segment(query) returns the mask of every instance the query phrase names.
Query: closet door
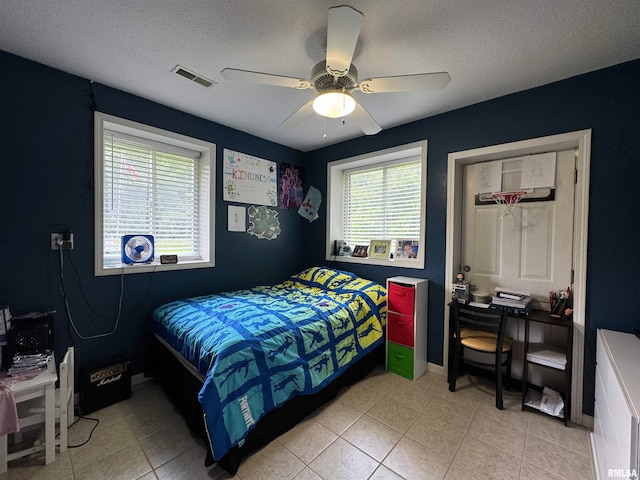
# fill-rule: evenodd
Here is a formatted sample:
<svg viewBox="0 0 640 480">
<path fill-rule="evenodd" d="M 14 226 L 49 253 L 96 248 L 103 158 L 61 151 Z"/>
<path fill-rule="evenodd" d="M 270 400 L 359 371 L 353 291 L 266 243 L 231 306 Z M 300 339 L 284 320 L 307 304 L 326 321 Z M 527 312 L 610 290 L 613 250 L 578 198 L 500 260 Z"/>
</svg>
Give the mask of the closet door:
<svg viewBox="0 0 640 480">
<path fill-rule="evenodd" d="M 514 215 L 500 218 L 499 207 L 494 203 L 476 205 L 475 197 L 485 164 L 481 163 L 466 166 L 464 173 L 464 189 L 462 266 L 468 266 L 468 271 L 464 272 L 467 278 L 481 290 L 491 292 L 498 286 L 532 293 L 535 308 L 549 310 L 549 290 L 565 289 L 571 285 L 575 164 L 575 150 L 556 152 L 556 177 L 555 199 L 519 203 Z M 502 178 L 500 191 L 520 190 L 523 159 L 519 158 L 501 161 Z"/>
</svg>

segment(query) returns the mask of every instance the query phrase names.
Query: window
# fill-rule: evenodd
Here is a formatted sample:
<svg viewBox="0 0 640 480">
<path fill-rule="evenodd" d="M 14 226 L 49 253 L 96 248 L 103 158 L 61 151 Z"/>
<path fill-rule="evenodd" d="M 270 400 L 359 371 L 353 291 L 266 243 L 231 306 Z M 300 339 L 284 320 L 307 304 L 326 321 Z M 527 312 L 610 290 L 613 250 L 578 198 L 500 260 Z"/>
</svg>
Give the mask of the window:
<svg viewBox="0 0 640 480">
<path fill-rule="evenodd" d="M 96 275 L 122 274 L 121 239 L 124 234 L 150 234 L 154 236 L 155 258 L 153 264 L 126 266 L 125 273 L 157 270 L 212 267 L 214 263 L 214 206 L 215 145 L 210 143 L 100 113 L 95 113 L 95 182 L 96 252 L 95 267 Z M 178 264 L 160 264 L 159 255 L 178 255 Z"/>
<path fill-rule="evenodd" d="M 424 268 L 426 179 L 426 141 L 328 163 L 328 197 L 327 260 L 357 262 L 415 268 Z M 419 246 L 416 260 L 393 258 L 387 260 L 345 256 L 335 256 L 335 240 L 343 240 L 353 249 L 357 245 L 368 245 L 372 239 L 391 240 L 391 253 L 395 252 L 397 239 L 417 240 Z"/>
</svg>

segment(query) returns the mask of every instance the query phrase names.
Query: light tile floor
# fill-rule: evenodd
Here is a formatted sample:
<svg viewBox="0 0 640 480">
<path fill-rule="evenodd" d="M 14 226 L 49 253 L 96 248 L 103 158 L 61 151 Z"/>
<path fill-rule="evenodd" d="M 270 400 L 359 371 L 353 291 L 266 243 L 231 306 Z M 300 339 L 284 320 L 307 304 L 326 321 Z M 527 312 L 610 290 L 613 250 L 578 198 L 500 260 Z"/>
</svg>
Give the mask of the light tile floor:
<svg viewBox="0 0 640 480">
<path fill-rule="evenodd" d="M 282 480 L 353 479 L 423 479 L 594 480 L 594 474 L 588 431 L 576 425 L 565 426 L 560 422 L 540 414 L 520 411 L 520 394 L 505 392 L 505 410 L 495 409 L 493 385 L 475 377 L 467 376 L 459 379 L 456 393 L 449 392 L 443 377 L 429 373 L 413 382 L 378 368 L 364 380 L 344 391 L 332 402 L 243 462 L 234 480 L 274 479 Z M 0 475 L 0 480 L 32 479 L 81 480 L 118 479 L 134 480 L 195 479 L 217 480 L 230 479 L 229 475 L 218 467 L 204 468 L 205 446 L 195 437 L 153 380 L 134 386 L 132 398 L 89 415 L 101 420 L 87 444 L 56 456 L 56 462 L 44 467 L 42 457 L 10 461 L 8 473 Z M 75 445 L 86 441 L 95 422 L 81 419 L 69 430 L 70 444 Z"/>
</svg>

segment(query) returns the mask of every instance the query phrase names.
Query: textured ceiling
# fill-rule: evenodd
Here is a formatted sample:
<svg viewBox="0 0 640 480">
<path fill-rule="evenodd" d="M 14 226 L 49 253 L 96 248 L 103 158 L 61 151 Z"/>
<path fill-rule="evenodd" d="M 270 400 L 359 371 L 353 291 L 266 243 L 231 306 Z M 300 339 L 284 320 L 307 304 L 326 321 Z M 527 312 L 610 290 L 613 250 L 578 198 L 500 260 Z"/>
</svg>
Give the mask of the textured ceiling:
<svg viewBox="0 0 640 480">
<path fill-rule="evenodd" d="M 327 17 L 328 8 L 343 3 L 317 0 L 119 0 L 0 0 L 0 49 L 293 148 L 307 151 L 363 135 L 351 119 L 324 119 L 314 113 L 291 131 L 278 130 L 280 124 L 314 95 L 314 91 L 231 82 L 222 78 L 219 71 L 228 67 L 308 79 L 312 67 L 325 57 Z M 383 129 L 630 60 L 640 58 L 640 2 L 636 0 L 352 0 L 346 3 L 365 14 L 354 60 L 361 78 L 448 71 L 453 81 L 443 90 L 416 93 L 354 94 Z M 208 89 L 170 72 L 178 64 L 218 83 Z"/>
</svg>

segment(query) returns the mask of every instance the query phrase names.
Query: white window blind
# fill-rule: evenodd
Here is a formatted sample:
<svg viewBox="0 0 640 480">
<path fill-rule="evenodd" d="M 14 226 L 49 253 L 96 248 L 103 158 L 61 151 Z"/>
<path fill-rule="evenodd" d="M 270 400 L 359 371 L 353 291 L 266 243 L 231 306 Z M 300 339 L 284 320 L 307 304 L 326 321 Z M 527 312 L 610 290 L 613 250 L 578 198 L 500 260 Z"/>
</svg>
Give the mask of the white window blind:
<svg viewBox="0 0 640 480">
<path fill-rule="evenodd" d="M 422 177 L 420 158 L 407 162 L 378 165 L 374 168 L 363 168 L 344 171 L 343 228 L 342 238 L 350 245 L 368 245 L 371 239 L 390 239 L 394 241 L 399 238 L 420 238 L 421 186 Z"/>
<path fill-rule="evenodd" d="M 208 165 L 200 165 L 200 152 L 105 129 L 103 137 L 103 253 L 105 266 L 121 263 L 121 237 L 127 234 L 154 234 L 156 252 L 177 254 L 181 260 L 200 260 L 201 242 L 203 236 L 201 219 L 209 215 L 207 192 L 209 170 Z"/>
</svg>

